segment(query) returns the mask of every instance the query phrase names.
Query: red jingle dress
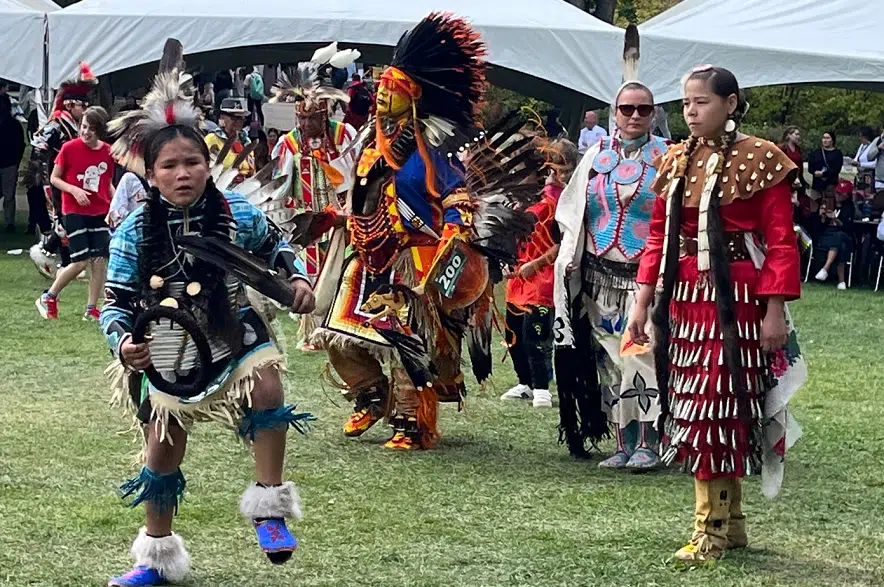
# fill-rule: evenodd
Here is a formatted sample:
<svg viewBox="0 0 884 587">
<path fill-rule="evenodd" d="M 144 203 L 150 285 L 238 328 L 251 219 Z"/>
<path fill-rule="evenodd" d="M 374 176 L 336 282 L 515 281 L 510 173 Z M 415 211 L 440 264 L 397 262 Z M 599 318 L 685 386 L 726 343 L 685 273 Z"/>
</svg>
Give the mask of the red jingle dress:
<svg viewBox="0 0 884 587">
<path fill-rule="evenodd" d="M 700 480 L 760 473 L 762 452 L 761 419 L 765 391 L 771 388 L 769 360 L 761 350 L 760 334 L 768 296 L 782 296 L 787 302 L 800 296 L 799 254 L 793 228 L 790 184 L 795 166 L 774 144 L 750 136 L 737 141 L 726 156 L 719 181 L 721 197 L 720 216 L 729 243 L 748 237 L 766 255 L 759 269 L 740 246 L 729 245 L 731 292 L 716 292 L 711 272 L 699 270 L 697 251 L 683 245 L 678 264 L 677 280 L 670 306 L 669 387 L 669 412 L 662 447 L 664 462 L 678 461 Z M 653 187 L 660 197 L 655 202 L 646 249 L 640 263 L 637 283 L 656 285 L 661 277 L 667 219 L 666 212 L 670 183 L 678 180 L 676 168 L 686 144 L 672 146 L 658 163 L 658 177 Z M 697 242 L 701 199 L 709 158 L 721 148 L 701 141 L 684 170 L 685 182 L 680 233 L 680 240 Z M 740 373 L 731 373 L 726 362 L 716 300 L 722 295 L 733 296 L 742 368 Z M 738 399 L 731 389 L 731 376 L 741 377 L 748 392 L 749 419 L 741 418 Z"/>
</svg>

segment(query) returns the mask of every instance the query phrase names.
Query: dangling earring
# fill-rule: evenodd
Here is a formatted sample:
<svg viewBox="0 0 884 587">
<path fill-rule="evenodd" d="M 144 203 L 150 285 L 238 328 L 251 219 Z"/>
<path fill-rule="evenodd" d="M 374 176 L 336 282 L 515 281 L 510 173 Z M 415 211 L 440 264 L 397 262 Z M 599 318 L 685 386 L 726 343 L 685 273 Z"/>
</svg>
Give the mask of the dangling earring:
<svg viewBox="0 0 884 587">
<path fill-rule="evenodd" d="M 736 129 L 737 126 L 735 121 L 731 118 L 729 118 L 726 122 L 725 126 L 724 128 L 727 133 L 733 133 Z"/>
</svg>

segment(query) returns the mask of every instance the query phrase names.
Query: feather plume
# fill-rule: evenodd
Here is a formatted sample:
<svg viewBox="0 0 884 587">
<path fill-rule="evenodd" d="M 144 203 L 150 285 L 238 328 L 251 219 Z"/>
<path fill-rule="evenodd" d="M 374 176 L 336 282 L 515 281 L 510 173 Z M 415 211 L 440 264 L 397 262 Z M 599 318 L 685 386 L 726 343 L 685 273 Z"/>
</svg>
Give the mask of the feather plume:
<svg viewBox="0 0 884 587">
<path fill-rule="evenodd" d="M 270 100 L 271 103 L 293 103 L 299 100 L 303 99 L 303 92 L 301 88 L 292 81 L 298 79 L 296 69 L 286 68 L 281 70 L 275 84 L 271 89 L 272 96 Z"/>
<path fill-rule="evenodd" d="M 258 171 L 251 177 L 245 180 L 238 186 L 237 191 L 244 195 L 248 195 L 260 189 L 272 179 L 274 173 L 278 166 L 280 158 L 276 157 Z"/>
<path fill-rule="evenodd" d="M 88 64 L 84 62 L 79 62 L 79 82 L 92 82 L 97 83 L 97 79 L 93 72 Z"/>
<path fill-rule="evenodd" d="M 228 166 L 225 159 L 218 158 L 212 172 L 214 177 L 215 173 L 220 169 L 216 182 L 216 187 L 222 191 L 228 189 L 236 178 L 240 173 L 240 167 L 254 151 L 258 144 L 256 140 L 246 145 Z"/>
<path fill-rule="evenodd" d="M 332 43 L 315 51 L 310 61 L 314 63 L 322 65 L 323 64 L 329 63 L 330 59 L 338 52 L 338 46 L 337 42 L 332 42 Z"/>
<path fill-rule="evenodd" d="M 339 51 L 329 60 L 329 64 L 336 68 L 342 69 L 356 62 L 361 56 L 361 52 L 354 49 L 348 49 Z"/>
<path fill-rule="evenodd" d="M 275 271 L 271 270 L 262 259 L 231 243 L 214 237 L 198 235 L 186 235 L 178 238 L 176 242 L 183 250 L 197 258 L 225 270 L 262 294 L 288 307 L 293 303 L 293 295 L 289 282 L 277 275 Z"/>
<path fill-rule="evenodd" d="M 236 135 L 232 135 L 226 138 L 225 142 L 217 152 L 210 150 L 210 166 L 212 178 L 216 184 L 225 169 L 225 167 L 223 163 L 226 159 L 237 139 Z"/>
<path fill-rule="evenodd" d="M 492 323 L 491 298 L 483 296 L 474 308 L 470 317 L 467 332 L 467 339 L 468 353 L 470 357 L 473 373 L 479 383 L 484 383 L 492 373 Z"/>
<path fill-rule="evenodd" d="M 269 181 L 260 186 L 259 188 L 246 192 L 242 183 L 235 190 L 242 194 L 254 205 L 261 207 L 276 202 L 283 206 L 284 200 L 285 190 L 280 189 L 285 185 L 288 180 L 288 176 L 283 175 Z"/>
<path fill-rule="evenodd" d="M 345 103 L 349 102 L 349 96 L 345 91 L 335 88 L 331 82 L 330 71 L 331 65 L 312 61 L 300 63 L 296 68 L 290 68 L 283 70 L 271 91 L 273 95 L 270 102 L 279 103 L 301 103 L 299 108 L 306 111 L 315 110 L 320 110 L 324 107 L 330 108 L 332 102 L 337 101 Z"/>
<path fill-rule="evenodd" d="M 489 259 L 489 268 L 492 282 L 499 282 L 503 277 L 501 265 L 515 265 L 519 243 L 533 232 L 537 217 L 522 211 L 539 198 L 540 187 L 532 178 L 543 168 L 544 160 L 536 151 L 533 131 L 526 129 L 520 117 L 511 113 L 487 132 L 480 132 L 477 138 L 464 145 L 460 155 L 467 170 L 465 177 L 466 188 L 473 196 L 474 211 L 473 218 L 474 237 L 470 243 Z"/>
<path fill-rule="evenodd" d="M 458 125 L 470 127 L 478 117 L 480 105 L 486 91 L 485 68 L 486 46 L 479 35 L 466 20 L 446 13 L 433 12 L 401 37 L 394 50 L 391 66 L 407 74 L 422 90 L 419 106 L 424 116 L 433 115 L 448 119 Z"/>
<path fill-rule="evenodd" d="M 156 75 L 152 88 L 142 102 L 142 110 L 130 111 L 109 123 L 109 135 L 116 139 L 111 152 L 121 165 L 143 177 L 145 173 L 143 155 L 143 148 L 148 138 L 160 130 L 173 124 L 185 126 L 198 127 L 200 118 L 186 87 L 182 88 L 178 71 L 174 70 Z"/>
<path fill-rule="evenodd" d="M 629 24 L 625 32 L 624 39 L 623 64 L 623 83 L 638 80 L 638 74 L 640 54 L 640 40 L 638 28 L 635 24 Z"/>
<path fill-rule="evenodd" d="M 142 109 L 128 112 L 109 123 L 108 133 L 115 141 L 112 147 L 112 153 L 118 162 L 130 170 L 144 177 L 146 171 L 143 158 L 145 146 L 150 137 L 167 126 L 178 125 L 199 128 L 200 118 L 199 113 L 193 104 L 193 93 L 192 76 L 183 75 L 183 48 L 180 42 L 170 38 L 166 43 L 160 63 L 160 71 L 155 77 L 151 89 L 142 101 Z"/>
<path fill-rule="evenodd" d="M 172 38 L 168 38 L 165 43 L 162 57 L 161 58 L 158 71 L 160 73 L 166 73 L 175 70 L 180 72 L 184 70 L 184 53 L 183 46 L 179 40 Z"/>
</svg>

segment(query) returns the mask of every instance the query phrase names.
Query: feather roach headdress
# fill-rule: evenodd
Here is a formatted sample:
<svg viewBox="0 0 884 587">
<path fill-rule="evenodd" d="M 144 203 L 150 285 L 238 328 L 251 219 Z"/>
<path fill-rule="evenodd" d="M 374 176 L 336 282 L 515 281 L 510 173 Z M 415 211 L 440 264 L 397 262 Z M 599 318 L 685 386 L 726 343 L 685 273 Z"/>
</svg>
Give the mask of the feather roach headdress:
<svg viewBox="0 0 884 587">
<path fill-rule="evenodd" d="M 331 74 L 334 68 L 345 68 L 356 61 L 361 55 L 360 51 L 353 49 L 338 50 L 337 41 L 316 51 L 309 62 L 300 63 L 296 68 L 289 68 L 281 72 L 279 78 L 273 88 L 271 102 L 295 103 L 299 113 L 315 112 L 329 109 L 335 101 L 349 102 L 349 95 L 342 90 L 335 88 L 332 83 Z"/>
<path fill-rule="evenodd" d="M 418 118 L 437 116 L 460 126 L 471 126 L 476 119 L 486 90 L 485 67 L 486 46 L 478 33 L 465 20 L 446 13 L 432 13 L 401 37 L 395 48 L 391 64 L 383 76 L 389 81 L 394 72 L 406 75 L 407 80 L 419 87 L 410 89 L 409 93 L 416 100 Z"/>
<path fill-rule="evenodd" d="M 143 155 L 145 145 L 151 137 L 164 128 L 174 125 L 187 126 L 199 129 L 200 123 L 199 113 L 193 103 L 193 91 L 192 77 L 184 72 L 183 47 L 179 41 L 170 38 L 166 42 L 158 73 L 154 79 L 152 87 L 143 100 L 141 109 L 128 112 L 112 121 L 109 126 L 109 134 L 115 141 L 112 148 L 112 154 L 121 165 L 144 178 L 145 172 Z"/>
<path fill-rule="evenodd" d="M 93 88 L 98 84 L 98 80 L 86 63 L 80 62 L 78 69 L 77 76 L 64 82 L 62 82 L 56 95 L 54 107 L 54 111 L 57 112 L 64 110 L 65 102 L 78 101 L 85 103 L 89 101 L 89 95 Z"/>
<path fill-rule="evenodd" d="M 484 57 L 487 49 L 480 36 L 465 20 L 446 13 L 432 13 L 401 37 L 395 48 L 391 64 L 382 74 L 378 96 L 378 114 L 373 125 L 376 145 L 387 163 L 396 169 L 401 168 L 416 146 L 425 165 L 426 185 L 430 194 L 439 195 L 435 185 L 435 165 L 429 147 L 437 148 L 472 133 L 486 89 Z M 382 95 L 387 109 L 398 101 L 396 97 L 404 98 L 407 110 L 384 113 Z"/>
</svg>

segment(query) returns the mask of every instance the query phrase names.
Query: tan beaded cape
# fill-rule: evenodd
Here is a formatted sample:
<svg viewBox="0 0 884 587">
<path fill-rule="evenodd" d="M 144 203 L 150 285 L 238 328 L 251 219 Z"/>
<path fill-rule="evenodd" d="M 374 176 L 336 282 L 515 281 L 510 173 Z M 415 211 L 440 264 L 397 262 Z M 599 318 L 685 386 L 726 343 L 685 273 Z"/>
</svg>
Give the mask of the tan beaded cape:
<svg viewBox="0 0 884 587">
<path fill-rule="evenodd" d="M 729 204 L 738 198 L 747 200 L 756 192 L 777 185 L 797 172 L 797 166 L 772 142 L 755 137 L 745 136 L 736 141 L 731 147 L 721 172 L 721 206 Z M 686 142 L 671 146 L 666 153 L 655 161 L 658 174 L 651 188 L 663 199 L 668 198 L 670 183 L 680 175 L 677 171 L 678 165 L 684 165 L 685 187 L 683 201 L 683 207 L 699 207 L 707 175 L 707 160 L 720 149 L 715 141 L 700 139 L 690 161 L 681 161 L 687 146 Z"/>
</svg>

